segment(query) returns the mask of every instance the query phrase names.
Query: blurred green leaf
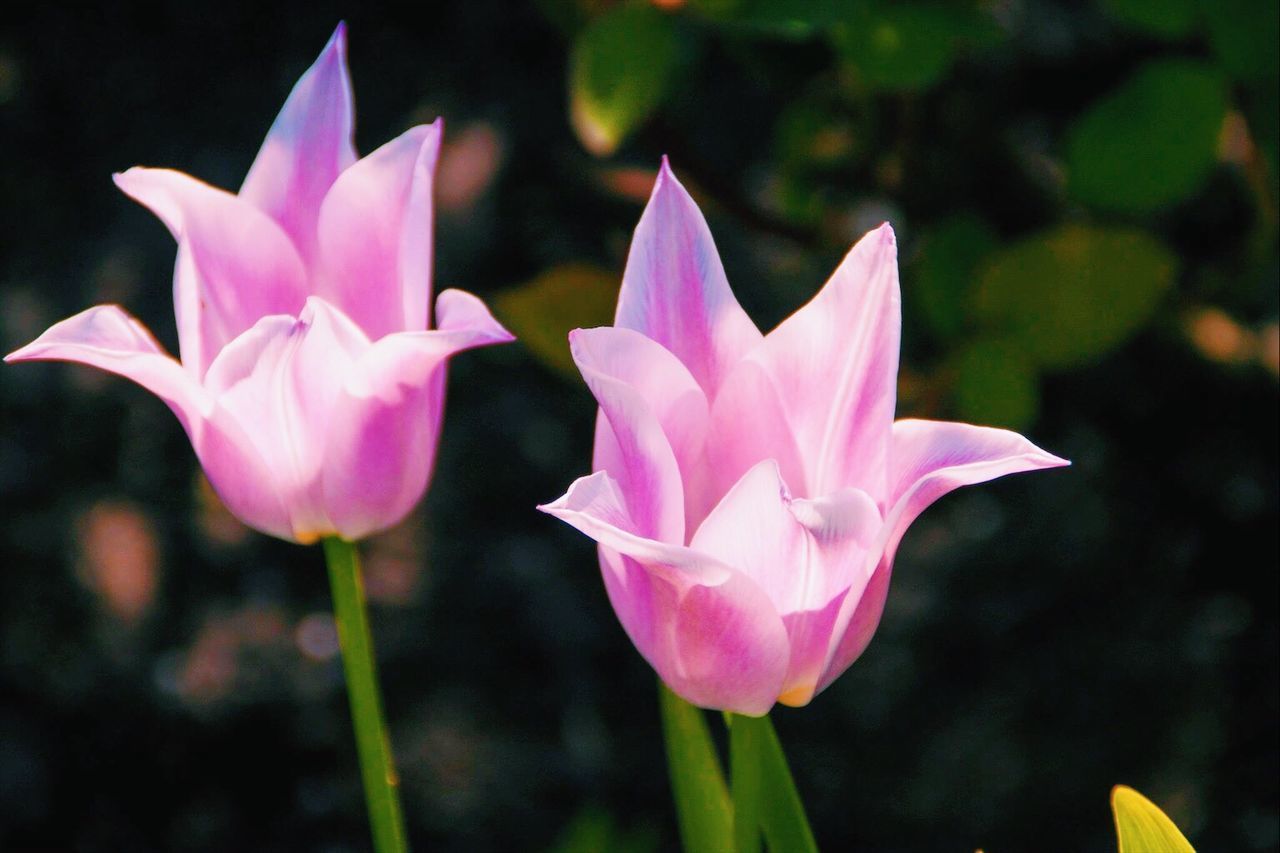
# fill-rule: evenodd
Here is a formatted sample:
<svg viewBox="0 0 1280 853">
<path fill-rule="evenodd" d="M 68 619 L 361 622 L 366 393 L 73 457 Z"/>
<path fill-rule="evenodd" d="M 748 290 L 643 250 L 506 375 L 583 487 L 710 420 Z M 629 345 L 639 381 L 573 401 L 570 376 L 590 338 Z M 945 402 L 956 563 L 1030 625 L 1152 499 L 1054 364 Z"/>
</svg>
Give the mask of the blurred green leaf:
<svg viewBox="0 0 1280 853">
<path fill-rule="evenodd" d="M 1153 803 L 1137 791 L 1127 786 L 1117 785 L 1112 789 L 1111 801 L 1117 834 L 1119 853 L 1194 853 L 1194 849 L 1174 823 Z"/>
<path fill-rule="evenodd" d="M 1175 257 L 1153 237 L 1139 230 L 1067 225 L 1027 238 L 992 255 L 980 273 L 974 308 L 978 319 L 1016 343 L 1042 368 L 1064 368 L 1098 359 L 1130 337 L 1149 319 L 1173 280 L 1177 264 Z"/>
<path fill-rule="evenodd" d="M 849 13 L 836 31 L 836 45 L 842 56 L 858 73 L 863 81 L 871 88 L 892 91 L 908 91 L 924 89 L 936 82 L 949 70 L 957 55 L 957 39 L 970 35 L 972 30 L 971 14 L 965 6 L 923 2 L 890 3 L 848 3 Z"/>
<path fill-rule="evenodd" d="M 613 816 L 598 807 L 588 806 L 581 810 L 565 829 L 560 837 L 551 848 L 551 853 L 601 853 L 606 850 L 612 853 L 650 853 L 657 850 L 657 840 L 653 831 L 649 827 L 630 831 L 618 826 Z"/>
<path fill-rule="evenodd" d="M 594 155 L 606 156 L 614 152 L 630 133 L 653 114 L 667 94 L 679 63 L 680 45 L 674 19 L 649 4 L 621 4 L 596 18 L 580 34 L 572 50 L 570 76 L 570 110 L 572 124 L 582 144 Z"/>
<path fill-rule="evenodd" d="M 1206 21 L 1210 43 L 1221 65 L 1233 79 L 1241 81 L 1264 81 L 1275 87 L 1280 71 L 1280 6 L 1275 0 L 1202 0 L 1201 7 Z"/>
<path fill-rule="evenodd" d="M 1015 343 L 997 339 L 988 339 L 975 342 L 960 353 L 956 360 L 955 404 L 958 416 L 962 420 L 1022 431 L 1033 424 L 1039 409 L 1039 387 L 1035 365 L 1024 349 Z"/>
<path fill-rule="evenodd" d="M 618 275 L 589 264 L 571 263 L 548 269 L 527 283 L 499 295 L 494 301 L 496 314 L 534 356 L 549 367 L 575 378 L 579 375 L 568 350 L 567 335 L 573 328 L 585 328 L 611 324 L 619 286 Z"/>
<path fill-rule="evenodd" d="M 917 252 L 910 262 L 907 295 L 910 302 L 938 338 L 944 340 L 954 339 L 964 331 L 975 285 L 975 275 L 978 265 L 998 244 L 997 236 L 987 224 L 974 215 L 960 215 L 947 220 L 927 231 L 920 238 Z"/>
<path fill-rule="evenodd" d="M 1226 88 L 1222 77 L 1207 64 L 1188 60 L 1159 60 L 1146 64 L 1116 90 L 1094 104 L 1069 130 L 1067 146 L 1068 189 L 1080 200 L 1098 207 L 1122 212 L 1145 213 L 1186 198 L 1196 191 L 1215 162 L 1218 140 L 1227 107 Z"/>
<path fill-rule="evenodd" d="M 775 37 L 800 39 L 807 38 L 841 20 L 848 0 L 689 0 L 691 9 L 718 23 Z"/>
<path fill-rule="evenodd" d="M 1176 39 L 1190 35 L 1197 22 L 1197 0 L 1103 0 L 1102 4 L 1107 13 L 1118 22 L 1161 38 Z"/>
<path fill-rule="evenodd" d="M 851 115 L 847 109 L 830 90 L 820 90 L 794 100 L 784 109 L 775 124 L 774 136 L 775 158 L 782 168 L 805 170 L 833 168 L 846 164 L 863 153 L 867 145 L 866 133 L 857 126 L 866 123 L 867 117 Z"/>
</svg>

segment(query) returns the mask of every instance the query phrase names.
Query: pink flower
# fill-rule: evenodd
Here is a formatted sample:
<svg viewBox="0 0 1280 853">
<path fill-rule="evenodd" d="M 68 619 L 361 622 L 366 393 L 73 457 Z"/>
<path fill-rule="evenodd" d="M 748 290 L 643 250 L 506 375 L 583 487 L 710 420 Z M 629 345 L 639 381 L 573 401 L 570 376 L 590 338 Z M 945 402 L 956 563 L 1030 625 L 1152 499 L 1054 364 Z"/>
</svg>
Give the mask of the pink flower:
<svg viewBox="0 0 1280 853">
<path fill-rule="evenodd" d="M 178 240 L 174 293 L 181 361 L 171 358 L 141 324 L 116 305 L 100 305 L 60 322 L 5 361 L 49 359 L 84 363 L 130 378 L 164 400 L 180 420 L 213 486 L 233 513 L 262 532 L 304 543 L 335 534 L 353 540 L 394 524 L 409 512 L 427 489 L 442 415 L 446 360 L 459 350 L 512 340 L 476 297 L 453 289 L 441 293 L 435 303 L 436 328 L 430 328 L 433 174 L 440 143 L 441 122 L 413 128 L 361 160 L 354 152 L 352 94 L 345 58 L 345 29 L 340 25 L 318 59 L 294 87 L 236 196 L 169 169 L 134 168 L 114 177 L 120 189 L 155 212 Z"/>
<path fill-rule="evenodd" d="M 901 318 L 895 236 L 886 223 L 856 244 L 819 294 L 767 336 L 762 336 L 731 292 L 705 220 L 665 163 L 636 231 L 621 288 L 615 326 L 571 332 L 571 353 L 601 407 L 595 439 L 594 474 L 577 480 L 562 499 L 541 508 L 598 541 L 603 578 L 613 606 L 632 641 L 672 690 L 696 705 L 760 716 L 776 702 L 803 706 L 841 674 L 866 648 L 883 611 L 895 551 L 907 527 L 929 504 L 955 488 L 1022 471 L 1068 464 L 1012 432 L 957 423 L 894 419 Z"/>
</svg>

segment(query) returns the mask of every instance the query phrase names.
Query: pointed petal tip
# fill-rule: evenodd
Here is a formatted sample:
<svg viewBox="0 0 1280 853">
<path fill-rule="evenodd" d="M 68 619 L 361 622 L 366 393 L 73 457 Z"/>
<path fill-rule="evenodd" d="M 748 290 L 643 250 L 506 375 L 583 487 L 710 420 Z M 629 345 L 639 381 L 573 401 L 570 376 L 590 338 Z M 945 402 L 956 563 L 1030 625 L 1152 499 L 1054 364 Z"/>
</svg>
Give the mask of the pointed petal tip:
<svg viewBox="0 0 1280 853">
<path fill-rule="evenodd" d="M 332 50 L 340 59 L 345 59 L 347 47 L 347 25 L 345 21 L 339 21 L 325 47 L 323 53 L 328 53 Z"/>
</svg>

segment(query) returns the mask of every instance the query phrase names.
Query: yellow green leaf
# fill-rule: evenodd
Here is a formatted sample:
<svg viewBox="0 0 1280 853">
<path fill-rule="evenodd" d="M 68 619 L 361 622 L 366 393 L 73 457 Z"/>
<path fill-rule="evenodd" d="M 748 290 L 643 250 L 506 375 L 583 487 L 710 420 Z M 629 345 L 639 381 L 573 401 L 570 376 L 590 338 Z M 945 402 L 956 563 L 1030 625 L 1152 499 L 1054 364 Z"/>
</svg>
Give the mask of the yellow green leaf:
<svg viewBox="0 0 1280 853">
<path fill-rule="evenodd" d="M 567 335 L 573 328 L 585 328 L 611 324 L 620 280 L 618 275 L 600 267 L 583 263 L 569 263 L 547 269 L 527 283 L 500 294 L 494 301 L 495 313 L 539 361 L 556 370 L 576 378 L 578 374 L 568 348 Z"/>
<path fill-rule="evenodd" d="M 1112 789 L 1111 800 L 1117 833 L 1119 853 L 1194 853 L 1194 849 L 1174 823 L 1167 817 L 1161 809 L 1137 791 L 1125 785 L 1117 785 Z"/>
</svg>

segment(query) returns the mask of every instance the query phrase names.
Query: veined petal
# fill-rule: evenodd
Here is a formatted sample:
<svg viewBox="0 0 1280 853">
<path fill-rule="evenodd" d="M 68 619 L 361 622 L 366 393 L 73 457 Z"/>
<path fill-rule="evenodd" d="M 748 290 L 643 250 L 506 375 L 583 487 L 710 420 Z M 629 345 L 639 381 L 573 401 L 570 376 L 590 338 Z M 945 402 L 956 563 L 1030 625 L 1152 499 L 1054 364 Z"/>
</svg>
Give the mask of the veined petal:
<svg viewBox="0 0 1280 853">
<path fill-rule="evenodd" d="M 297 82 L 271 127 L 238 195 L 279 223 L 310 266 L 314 262 L 317 242 L 316 223 L 322 200 L 338 176 L 357 159 L 353 141 L 353 93 L 346 61 L 346 26 L 340 23 L 316 61 Z"/>
<path fill-rule="evenodd" d="M 770 447 L 775 440 L 790 448 L 779 436 L 789 430 L 803 470 L 803 479 L 792 484 L 804 496 L 824 495 L 846 487 L 857 487 L 884 505 L 888 496 L 890 432 L 894 415 L 901 320 L 895 237 L 887 223 L 859 240 L 821 291 L 752 350 L 727 381 L 725 410 L 717 419 L 716 443 L 725 445 L 725 456 L 717 463 L 721 477 L 730 477 L 762 459 L 777 455 Z M 763 428 L 746 430 L 734 426 L 752 400 L 762 401 Z M 728 431 L 730 438 L 721 440 L 720 431 Z"/>
<path fill-rule="evenodd" d="M 684 487 L 686 530 L 692 530 L 709 507 L 702 487 L 704 467 L 701 463 L 709 417 L 707 402 L 703 391 L 682 363 L 664 347 L 636 331 L 615 327 L 573 330 L 570 334 L 570 348 L 581 366 L 613 378 L 631 387 L 644 402 L 657 420 L 672 449 Z M 597 470 L 618 470 L 624 463 L 619 446 L 607 418 L 598 418 L 593 467 Z"/>
<path fill-rule="evenodd" d="M 462 350 L 514 340 L 475 296 L 456 290 L 446 290 L 436 299 L 440 329 L 391 334 L 374 343 L 354 365 L 334 406 L 329 423 L 323 475 L 323 498 L 327 515 L 340 535 L 354 540 L 394 525 L 411 511 L 426 490 L 434 460 L 442 418 L 447 359 Z"/>
<path fill-rule="evenodd" d="M 304 543 L 337 531 L 325 513 L 321 493 L 321 471 L 325 461 L 327 428 L 341 390 L 355 363 L 371 346 L 361 330 L 343 314 L 317 297 L 311 297 L 298 318 L 268 316 L 226 348 L 210 368 L 206 384 L 216 395 L 214 421 L 221 433 L 240 445 L 245 438 L 255 448 L 290 517 L 291 538 Z M 235 461 L 235 454 L 227 454 L 206 462 L 206 470 L 220 495 L 241 478 L 240 471 L 216 468 L 216 461 Z"/>
<path fill-rule="evenodd" d="M 666 684 L 685 699 L 700 706 L 753 715 L 765 714 L 774 703 L 785 676 L 789 651 L 786 631 L 768 596 L 746 575 L 689 548 L 653 540 L 641 534 L 628 511 L 618 484 L 603 470 L 575 482 L 563 498 L 540 509 L 578 528 L 600 543 L 606 587 L 627 633 Z"/>
<path fill-rule="evenodd" d="M 1010 474 L 1069 465 L 1068 461 L 1043 451 L 1022 436 L 1010 431 L 960 423 L 905 419 L 893 424 L 891 453 L 893 472 L 890 481 L 890 510 L 869 558 L 877 565 L 862 596 L 846 600 L 838 621 L 819 690 L 837 678 L 867 647 L 883 613 L 896 550 L 906 529 L 929 505 L 956 488 L 981 483 Z"/>
<path fill-rule="evenodd" d="M 741 308 L 729 286 L 710 231 L 696 204 L 674 175 L 664 157 L 654 190 L 634 234 L 619 296 L 615 325 L 640 332 L 672 352 L 688 369 L 710 401 L 714 401 L 721 382 L 733 365 L 762 338 L 759 331 Z"/>
<path fill-rule="evenodd" d="M 344 310 L 374 340 L 393 332 L 426 330 L 431 289 L 432 233 L 432 188 L 443 123 L 439 120 L 432 124 L 415 127 L 355 163 L 337 178 L 320 207 L 318 227 L 322 268 L 318 286 L 321 294 Z"/>
<path fill-rule="evenodd" d="M 570 336 L 570 351 L 585 381 L 602 408 L 597 427 L 596 467 L 609 473 L 620 485 L 631 518 L 635 521 L 642 536 L 682 546 L 686 540 L 684 490 L 679 461 L 667 431 L 668 427 L 684 449 L 697 439 L 699 417 L 706 423 L 685 371 L 674 358 L 663 358 L 660 347 L 643 343 L 643 336 L 604 330 L 575 330 Z"/>
<path fill-rule="evenodd" d="M 291 241 L 274 221 L 244 200 L 176 171 L 136 167 L 114 176 L 116 184 L 127 194 L 153 211 L 168 227 L 179 243 L 174 282 L 174 298 L 182 364 L 200 380 L 222 347 L 263 317 L 274 314 L 296 315 L 302 308 L 307 292 L 305 268 Z"/>
<path fill-rule="evenodd" d="M 203 389 L 159 344 L 143 325 L 116 305 L 98 305 L 57 323 L 31 343 L 5 357 L 5 361 L 55 360 L 81 363 L 114 373 L 129 379 L 161 398 L 175 413 L 193 442 L 197 440 L 210 407 L 210 401 Z"/>
</svg>

